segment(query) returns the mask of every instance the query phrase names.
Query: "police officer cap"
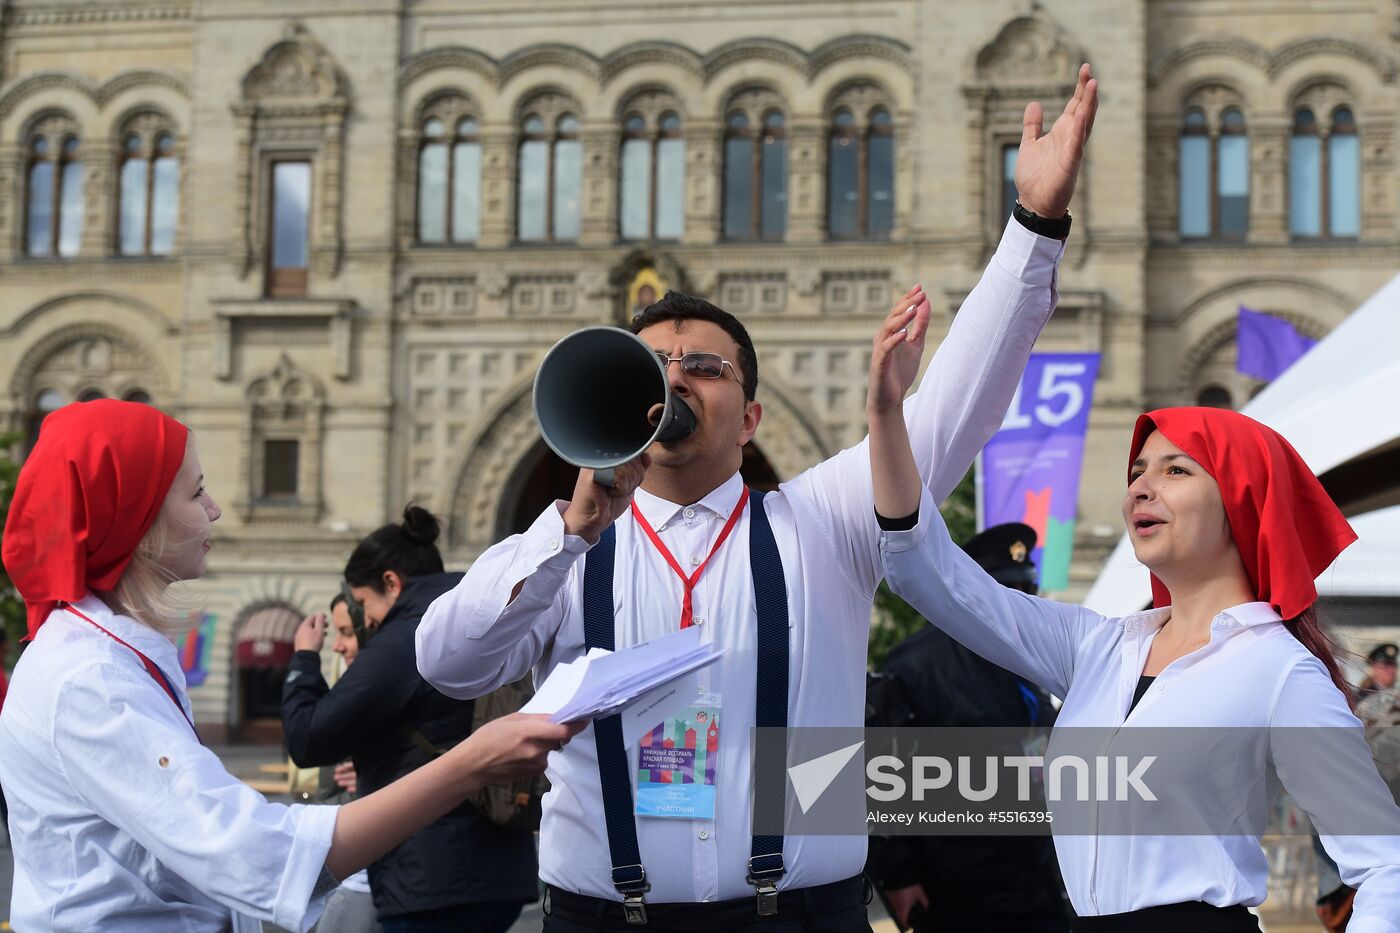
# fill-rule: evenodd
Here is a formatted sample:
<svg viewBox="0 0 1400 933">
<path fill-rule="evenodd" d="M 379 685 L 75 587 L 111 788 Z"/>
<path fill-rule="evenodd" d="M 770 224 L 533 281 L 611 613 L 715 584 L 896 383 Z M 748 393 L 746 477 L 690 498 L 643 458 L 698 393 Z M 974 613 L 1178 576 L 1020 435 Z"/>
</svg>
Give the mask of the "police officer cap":
<svg viewBox="0 0 1400 933">
<path fill-rule="evenodd" d="M 1388 662 L 1393 664 L 1397 662 L 1397 657 L 1400 656 L 1400 647 L 1392 643 L 1386 643 L 1377 646 L 1372 650 L 1368 656 L 1368 661 L 1373 662 L 1383 661 Z"/>
<path fill-rule="evenodd" d="M 995 579 L 1004 585 L 1022 588 L 1028 586 L 1033 590 L 1036 584 L 1036 567 L 1029 557 L 1037 542 L 1037 535 L 1033 528 L 1023 523 L 1006 523 L 988 528 L 967 541 L 963 546 L 964 551 Z"/>
</svg>

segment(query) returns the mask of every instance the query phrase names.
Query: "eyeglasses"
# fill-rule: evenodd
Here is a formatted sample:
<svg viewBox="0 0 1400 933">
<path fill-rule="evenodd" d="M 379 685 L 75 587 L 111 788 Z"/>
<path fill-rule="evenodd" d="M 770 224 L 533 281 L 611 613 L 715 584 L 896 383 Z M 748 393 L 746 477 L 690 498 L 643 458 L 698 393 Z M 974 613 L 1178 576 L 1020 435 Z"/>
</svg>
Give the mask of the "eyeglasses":
<svg viewBox="0 0 1400 933">
<path fill-rule="evenodd" d="M 679 362 L 683 373 L 688 376 L 706 379 L 718 379 L 723 375 L 724 367 L 728 366 L 736 382 L 742 383 L 732 363 L 717 354 L 700 351 L 686 353 L 679 357 L 670 357 L 658 350 L 655 354 L 665 369 L 673 362 Z"/>
</svg>

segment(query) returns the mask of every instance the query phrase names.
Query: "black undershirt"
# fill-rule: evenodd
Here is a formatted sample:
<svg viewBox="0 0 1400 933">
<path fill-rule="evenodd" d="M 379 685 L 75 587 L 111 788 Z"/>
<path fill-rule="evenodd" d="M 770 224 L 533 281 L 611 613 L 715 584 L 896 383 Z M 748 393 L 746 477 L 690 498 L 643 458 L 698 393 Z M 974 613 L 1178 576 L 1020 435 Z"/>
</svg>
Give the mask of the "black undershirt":
<svg viewBox="0 0 1400 933">
<path fill-rule="evenodd" d="M 889 518 L 876 511 L 877 522 L 880 528 L 885 531 L 908 531 L 916 527 L 919 514 L 918 509 L 910 515 L 898 518 Z"/>
<path fill-rule="evenodd" d="M 1145 694 L 1156 678 L 1155 676 L 1142 675 L 1139 679 L 1128 711 L 1129 715 Z"/>
</svg>

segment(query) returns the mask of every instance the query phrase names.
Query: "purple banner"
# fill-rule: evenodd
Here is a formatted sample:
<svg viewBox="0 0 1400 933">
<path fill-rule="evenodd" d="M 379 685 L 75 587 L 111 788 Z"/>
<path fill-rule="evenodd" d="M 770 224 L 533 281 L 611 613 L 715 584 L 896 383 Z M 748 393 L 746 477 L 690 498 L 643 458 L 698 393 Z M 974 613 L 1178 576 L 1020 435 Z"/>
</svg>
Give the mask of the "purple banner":
<svg viewBox="0 0 1400 933">
<path fill-rule="evenodd" d="M 1022 522 L 1035 529 L 1038 540 L 1031 557 L 1037 566 L 1041 591 L 1060 591 L 1068 588 L 1082 459 L 1092 394 L 1100 363 L 1099 353 L 1068 354 L 1036 353 L 1031 356 L 1025 373 L 1001 428 L 983 449 L 978 475 L 979 527 L 984 528 L 1008 522 Z"/>
<path fill-rule="evenodd" d="M 1318 342 L 1302 334 L 1289 321 L 1264 313 L 1254 311 L 1242 305 L 1238 308 L 1237 355 L 1237 369 L 1240 373 L 1271 382 L 1279 376 Z"/>
</svg>

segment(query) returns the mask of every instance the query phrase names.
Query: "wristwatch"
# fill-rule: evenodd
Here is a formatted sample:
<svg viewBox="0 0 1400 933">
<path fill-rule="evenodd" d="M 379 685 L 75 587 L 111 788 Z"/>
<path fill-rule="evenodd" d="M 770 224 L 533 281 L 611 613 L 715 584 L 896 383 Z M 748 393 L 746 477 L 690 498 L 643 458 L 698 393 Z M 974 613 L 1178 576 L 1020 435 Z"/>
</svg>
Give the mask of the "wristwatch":
<svg viewBox="0 0 1400 933">
<path fill-rule="evenodd" d="M 1062 218 L 1051 218 L 1043 217 L 1025 208 L 1018 199 L 1014 201 L 1013 216 L 1020 224 L 1032 232 L 1045 237 L 1060 240 L 1066 240 L 1070 231 L 1072 220 L 1071 213 L 1067 210 Z"/>
</svg>

